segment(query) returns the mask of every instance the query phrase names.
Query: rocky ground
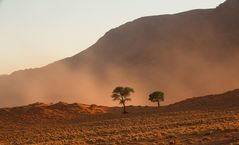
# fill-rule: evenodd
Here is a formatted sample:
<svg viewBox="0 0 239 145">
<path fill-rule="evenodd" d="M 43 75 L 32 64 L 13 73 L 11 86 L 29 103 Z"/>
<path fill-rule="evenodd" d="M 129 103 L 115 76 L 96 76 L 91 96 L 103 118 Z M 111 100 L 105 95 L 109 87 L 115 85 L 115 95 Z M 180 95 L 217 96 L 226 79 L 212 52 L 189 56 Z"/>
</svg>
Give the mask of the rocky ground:
<svg viewBox="0 0 239 145">
<path fill-rule="evenodd" d="M 121 108 L 115 107 L 108 107 L 92 105 L 72 104 L 60 103 L 49 105 L 38 103 L 21 107 L 0 109 L 0 144 L 8 145 L 9 144 L 43 144 L 41 145 L 50 144 L 54 145 L 69 144 L 138 144 L 196 144 L 230 144 L 235 145 L 239 144 L 239 107 L 235 107 L 223 109 L 195 110 L 190 110 L 178 111 L 174 109 L 167 109 L 167 107 L 163 107 L 159 109 L 155 107 L 133 106 L 128 107 L 129 114 L 121 114 Z"/>
</svg>

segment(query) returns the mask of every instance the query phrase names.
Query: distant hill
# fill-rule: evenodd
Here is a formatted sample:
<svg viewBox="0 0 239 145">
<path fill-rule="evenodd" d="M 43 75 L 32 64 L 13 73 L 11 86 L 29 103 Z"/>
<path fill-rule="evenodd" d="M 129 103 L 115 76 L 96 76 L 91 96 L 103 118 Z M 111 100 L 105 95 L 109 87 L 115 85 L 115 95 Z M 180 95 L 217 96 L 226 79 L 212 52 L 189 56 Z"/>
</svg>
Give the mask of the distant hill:
<svg viewBox="0 0 239 145">
<path fill-rule="evenodd" d="M 202 110 L 213 109 L 217 109 L 226 110 L 230 108 L 239 107 L 239 89 L 237 89 L 235 90 L 226 92 L 226 93 L 221 94 L 211 95 L 200 97 L 196 97 L 184 100 L 168 106 L 166 108 L 170 110 L 178 110 L 176 111 L 185 110 L 189 111 L 192 110 Z"/>
<path fill-rule="evenodd" d="M 136 92 L 133 97 L 132 104 L 149 104 L 147 97 L 150 92 L 160 89 L 166 94 L 167 98 L 164 104 L 169 104 L 194 96 L 209 94 L 231 89 L 239 87 L 239 66 L 238 68 L 239 56 L 239 0 L 228 0 L 214 9 L 194 10 L 172 15 L 165 15 L 144 17 L 125 24 L 108 32 L 94 44 L 84 51 L 74 56 L 53 63 L 41 68 L 24 70 L 15 72 L 10 75 L 0 77 L 0 106 L 12 106 L 28 104 L 38 101 L 41 102 L 56 102 L 59 100 L 70 102 L 82 102 L 88 104 L 114 105 L 109 97 L 113 88 L 120 85 L 133 87 Z"/>
<path fill-rule="evenodd" d="M 81 121 L 81 122 L 93 120 L 91 121 L 96 121 L 95 118 L 99 118 L 104 119 L 115 117 L 117 118 L 126 116 L 121 113 L 123 108 L 119 107 L 111 107 L 92 105 L 80 104 L 76 103 L 70 104 L 62 102 L 52 104 L 36 103 L 24 106 L 15 107 L 9 108 L 0 108 L 0 121 L 8 121 L 24 123 L 29 123 L 37 121 L 45 122 L 43 121 L 54 123 L 54 122 Z M 231 91 L 221 94 L 204 96 L 202 97 L 198 97 L 187 99 L 171 105 L 161 107 L 158 111 L 157 107 L 141 106 L 128 106 L 127 109 L 130 113 L 128 114 L 131 116 L 138 116 L 146 114 L 152 114 L 156 113 L 167 114 L 167 112 L 191 111 L 229 111 L 232 109 L 239 108 L 239 89 Z"/>
</svg>

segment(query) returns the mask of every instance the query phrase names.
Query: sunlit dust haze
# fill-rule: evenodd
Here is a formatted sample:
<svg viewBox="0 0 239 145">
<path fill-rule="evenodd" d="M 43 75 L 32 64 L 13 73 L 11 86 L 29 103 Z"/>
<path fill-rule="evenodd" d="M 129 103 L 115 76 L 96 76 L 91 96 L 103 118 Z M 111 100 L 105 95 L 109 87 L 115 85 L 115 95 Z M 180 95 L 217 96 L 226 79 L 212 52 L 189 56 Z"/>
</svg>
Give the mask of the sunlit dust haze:
<svg viewBox="0 0 239 145">
<path fill-rule="evenodd" d="M 2 72 L 8 72 L 15 67 L 14 60 L 20 67 L 48 65 L 40 68 L 17 71 L 9 75 L 0 76 L 0 106 L 10 106 L 26 104 L 37 102 L 54 102 L 63 101 L 112 106 L 119 104 L 111 100 L 110 95 L 115 86 L 130 86 L 137 92 L 132 95 L 132 101 L 128 104 L 139 105 L 153 105 L 148 100 L 148 94 L 156 90 L 164 91 L 166 98 L 163 105 L 173 103 L 187 98 L 209 94 L 219 93 L 238 88 L 239 84 L 238 72 L 239 50 L 239 15 L 239 0 L 215 1 L 211 2 L 202 0 L 198 1 L 166 1 L 139 2 L 135 0 L 128 2 L 124 1 L 116 2 L 103 0 L 99 2 L 68 1 L 13 1 L 9 2 L 3 0 L 0 9 L 0 18 L 3 17 L 0 29 L 4 32 L 5 36 L 1 33 L 0 38 L 4 41 L 0 45 L 1 52 L 0 65 L 4 68 Z M 10 11 L 10 7 L 14 7 L 15 11 Z M 189 10 L 196 8 L 209 8 L 203 9 Z M 44 10 L 41 14 L 39 9 Z M 17 12 L 24 9 L 24 12 Z M 19 15 L 16 19 L 15 14 Z"/>
</svg>

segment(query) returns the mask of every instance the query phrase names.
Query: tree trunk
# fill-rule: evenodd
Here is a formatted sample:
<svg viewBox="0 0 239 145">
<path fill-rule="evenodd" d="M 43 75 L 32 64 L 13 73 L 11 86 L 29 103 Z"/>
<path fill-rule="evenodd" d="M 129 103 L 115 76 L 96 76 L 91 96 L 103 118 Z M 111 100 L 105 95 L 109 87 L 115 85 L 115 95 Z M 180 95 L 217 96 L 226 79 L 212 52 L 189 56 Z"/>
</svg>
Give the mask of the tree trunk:
<svg viewBox="0 0 239 145">
<path fill-rule="evenodd" d="M 160 106 L 160 102 L 158 100 L 158 109 Z"/>
<path fill-rule="evenodd" d="M 126 114 L 127 112 L 126 111 L 126 107 L 124 102 L 123 105 L 123 113 Z"/>
</svg>

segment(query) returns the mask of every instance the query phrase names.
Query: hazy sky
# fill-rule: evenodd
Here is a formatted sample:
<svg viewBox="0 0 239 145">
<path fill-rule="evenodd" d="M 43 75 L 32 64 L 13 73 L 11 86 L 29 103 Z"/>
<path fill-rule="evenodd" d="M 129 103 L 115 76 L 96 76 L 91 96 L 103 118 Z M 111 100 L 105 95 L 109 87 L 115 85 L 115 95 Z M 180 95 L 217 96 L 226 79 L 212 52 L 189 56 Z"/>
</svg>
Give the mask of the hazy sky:
<svg viewBox="0 0 239 145">
<path fill-rule="evenodd" d="M 0 74 L 10 73 L 16 70 L 27 68 L 38 67 L 43 66 L 54 61 L 76 54 L 85 49 L 94 43 L 106 32 L 111 29 L 127 22 L 143 16 L 178 13 L 184 11 L 199 8 L 214 8 L 225 0 L 0 0 Z"/>
</svg>

